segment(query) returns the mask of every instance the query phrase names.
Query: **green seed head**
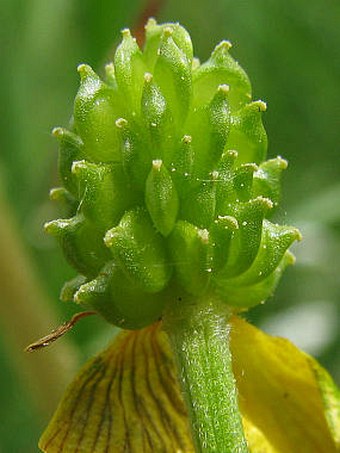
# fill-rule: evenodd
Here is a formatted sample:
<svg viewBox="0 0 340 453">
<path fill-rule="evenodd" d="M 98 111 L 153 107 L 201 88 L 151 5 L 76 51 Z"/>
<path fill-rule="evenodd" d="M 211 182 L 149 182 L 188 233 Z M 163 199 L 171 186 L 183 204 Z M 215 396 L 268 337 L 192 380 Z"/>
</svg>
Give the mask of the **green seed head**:
<svg viewBox="0 0 340 453">
<path fill-rule="evenodd" d="M 144 49 L 140 49 L 128 30 L 122 30 L 123 40 L 117 49 L 112 63 L 106 66 L 105 82 L 87 65 L 79 65 L 80 87 L 76 97 L 71 131 L 59 127 L 53 131 L 60 143 L 59 170 L 62 187 L 51 191 L 51 198 L 63 201 L 69 218 L 51 221 L 45 226 L 47 231 L 58 238 L 68 261 L 81 274 L 65 285 L 61 297 L 95 309 L 109 321 L 124 328 L 139 329 L 160 318 L 164 309 L 176 299 L 195 300 L 213 297 L 222 301 L 235 311 L 248 308 L 263 301 L 271 295 L 286 265 L 294 260 L 287 248 L 301 235 L 295 228 L 271 223 L 268 218 L 279 201 L 281 172 L 288 164 L 280 157 L 266 161 L 267 137 L 262 122 L 262 113 L 267 107 L 263 101 L 251 101 L 251 87 L 247 75 L 229 53 L 230 43 L 225 40 L 217 46 L 208 61 L 202 64 L 195 59 L 189 34 L 178 24 L 157 25 L 153 19 L 146 25 L 146 39 Z"/>
</svg>

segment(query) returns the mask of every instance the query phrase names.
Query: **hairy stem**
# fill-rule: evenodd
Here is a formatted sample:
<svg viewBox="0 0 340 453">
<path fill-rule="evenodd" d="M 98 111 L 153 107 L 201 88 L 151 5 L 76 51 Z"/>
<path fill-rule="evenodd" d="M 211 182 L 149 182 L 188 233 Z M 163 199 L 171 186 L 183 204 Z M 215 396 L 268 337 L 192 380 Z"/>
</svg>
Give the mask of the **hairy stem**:
<svg viewBox="0 0 340 453">
<path fill-rule="evenodd" d="M 224 306 L 215 301 L 207 301 L 195 303 L 179 301 L 166 313 L 164 324 L 170 339 L 179 369 L 179 375 L 190 416 L 194 443 L 198 453 L 243 453 L 248 451 L 237 401 L 237 391 L 232 370 L 232 359 L 229 347 L 230 335 L 229 315 Z"/>
</svg>

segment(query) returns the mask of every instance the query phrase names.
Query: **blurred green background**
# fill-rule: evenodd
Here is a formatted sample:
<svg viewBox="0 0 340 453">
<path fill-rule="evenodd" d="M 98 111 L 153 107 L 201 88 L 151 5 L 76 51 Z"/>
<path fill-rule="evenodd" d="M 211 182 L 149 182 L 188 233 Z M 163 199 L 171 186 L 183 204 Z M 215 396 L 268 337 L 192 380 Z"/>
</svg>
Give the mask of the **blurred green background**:
<svg viewBox="0 0 340 453">
<path fill-rule="evenodd" d="M 277 217 L 280 223 L 289 223 L 301 228 L 305 240 L 294 248 L 298 263 L 287 271 L 275 296 L 264 305 L 252 311 L 247 317 L 269 332 L 289 337 L 304 350 L 314 355 L 330 370 L 336 381 L 340 383 L 340 334 L 339 330 L 340 294 L 340 135 L 340 3 L 336 0 L 252 0 L 216 0 L 212 3 L 201 0 L 100 0 L 0 0 L 0 106 L 0 246 L 1 252 L 0 289 L 0 452 L 23 453 L 37 452 L 37 440 L 65 387 L 78 367 L 110 338 L 113 330 L 99 319 L 86 319 L 70 334 L 48 350 L 29 356 L 22 352 L 26 344 L 48 332 L 74 312 L 74 308 L 58 301 L 59 291 L 64 281 L 73 275 L 55 242 L 43 233 L 42 223 L 58 216 L 58 209 L 48 198 L 48 190 L 57 184 L 56 166 L 57 145 L 50 135 L 52 126 L 67 125 L 78 83 L 77 65 L 85 61 L 100 71 L 110 57 L 123 27 L 139 28 L 149 14 L 155 15 L 159 21 L 179 21 L 190 30 L 197 56 L 205 60 L 217 42 L 227 38 L 234 43 L 232 54 L 246 70 L 253 84 L 255 98 L 265 99 L 269 107 L 264 119 L 269 138 L 269 157 L 281 155 L 290 161 L 284 179 L 284 200 Z"/>
</svg>

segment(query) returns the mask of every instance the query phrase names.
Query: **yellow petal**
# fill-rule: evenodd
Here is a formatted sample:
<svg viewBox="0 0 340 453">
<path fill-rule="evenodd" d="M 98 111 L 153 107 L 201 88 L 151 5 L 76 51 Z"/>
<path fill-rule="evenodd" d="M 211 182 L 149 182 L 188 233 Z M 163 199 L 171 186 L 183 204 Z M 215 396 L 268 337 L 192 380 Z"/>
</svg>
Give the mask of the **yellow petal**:
<svg viewBox="0 0 340 453">
<path fill-rule="evenodd" d="M 340 406 L 340 398 L 336 396 L 335 388 L 331 386 L 332 381 L 328 374 L 310 357 L 298 349 L 287 340 L 267 335 L 239 318 L 233 318 L 232 340 L 233 366 L 238 388 L 240 409 L 244 417 L 263 434 L 266 439 L 278 453 L 336 453 L 340 447 L 335 442 L 339 440 Z M 251 451 L 258 453 L 271 450 L 264 450 L 254 445 Z M 323 387 L 320 381 L 323 375 Z M 338 434 L 336 439 L 335 435 L 336 429 Z"/>
<path fill-rule="evenodd" d="M 175 372 L 173 361 L 166 335 L 158 324 L 146 329 L 130 332 L 123 332 L 117 337 L 110 347 L 85 366 L 76 379 L 69 387 L 54 416 L 39 442 L 39 446 L 44 452 L 53 453 L 111 453 L 134 453 L 161 452 L 194 453 L 187 419 L 187 415 Z"/>
<path fill-rule="evenodd" d="M 109 348 L 86 365 L 69 388 L 39 443 L 40 448 L 46 453 L 135 453 L 167 452 L 172 453 L 194 453 L 185 409 L 167 336 L 161 329 L 160 323 L 142 330 L 119 334 Z M 233 365 L 239 393 L 239 400 L 250 453 L 335 453 L 339 441 L 340 399 L 329 375 L 310 357 L 300 351 L 286 340 L 269 336 L 235 316 L 232 321 L 232 341 Z"/>
<path fill-rule="evenodd" d="M 260 430 L 245 417 L 243 415 L 243 426 L 245 435 L 247 440 L 249 452 L 252 453 L 279 453 L 268 440 Z"/>
<path fill-rule="evenodd" d="M 310 364 L 316 377 L 319 386 L 321 391 L 321 394 L 324 406 L 326 410 L 326 418 L 335 442 L 340 452 L 340 391 L 335 385 L 333 381 L 327 372 L 319 365 L 317 361 L 310 357 L 309 356 Z"/>
</svg>

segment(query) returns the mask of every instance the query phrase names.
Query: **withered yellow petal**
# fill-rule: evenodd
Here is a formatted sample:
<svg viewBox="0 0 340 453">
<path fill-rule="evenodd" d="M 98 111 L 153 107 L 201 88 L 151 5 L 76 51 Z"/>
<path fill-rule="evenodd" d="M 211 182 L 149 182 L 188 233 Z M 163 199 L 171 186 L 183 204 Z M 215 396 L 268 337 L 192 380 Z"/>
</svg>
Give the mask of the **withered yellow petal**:
<svg viewBox="0 0 340 453">
<path fill-rule="evenodd" d="M 310 357 L 298 349 L 286 339 L 270 336 L 266 334 L 239 318 L 233 318 L 232 340 L 233 366 L 238 388 L 240 409 L 244 417 L 261 432 L 275 450 L 267 450 L 255 447 L 251 450 L 257 453 L 270 451 L 284 453 L 334 453 L 339 451 L 339 442 L 340 400 L 332 386 L 332 381 L 328 374 Z"/>
<path fill-rule="evenodd" d="M 87 364 L 71 384 L 50 423 L 40 440 L 39 445 L 43 452 L 54 453 L 145 453 L 149 452 L 180 453 L 194 453 L 187 418 L 187 414 L 175 372 L 173 360 L 166 335 L 161 329 L 159 323 L 146 329 L 120 333 L 109 348 Z"/>
<path fill-rule="evenodd" d="M 186 453 L 194 452 L 185 409 L 167 336 L 159 323 L 142 330 L 120 333 L 109 348 L 86 365 L 69 388 L 39 443 L 40 448 L 47 453 L 149 453 L 153 452 Z M 239 402 L 250 453 L 335 453 L 339 444 L 340 399 L 329 375 L 310 357 L 300 351 L 286 340 L 269 336 L 237 317 L 232 320 L 232 340 L 233 366 L 239 393 Z"/>
</svg>

